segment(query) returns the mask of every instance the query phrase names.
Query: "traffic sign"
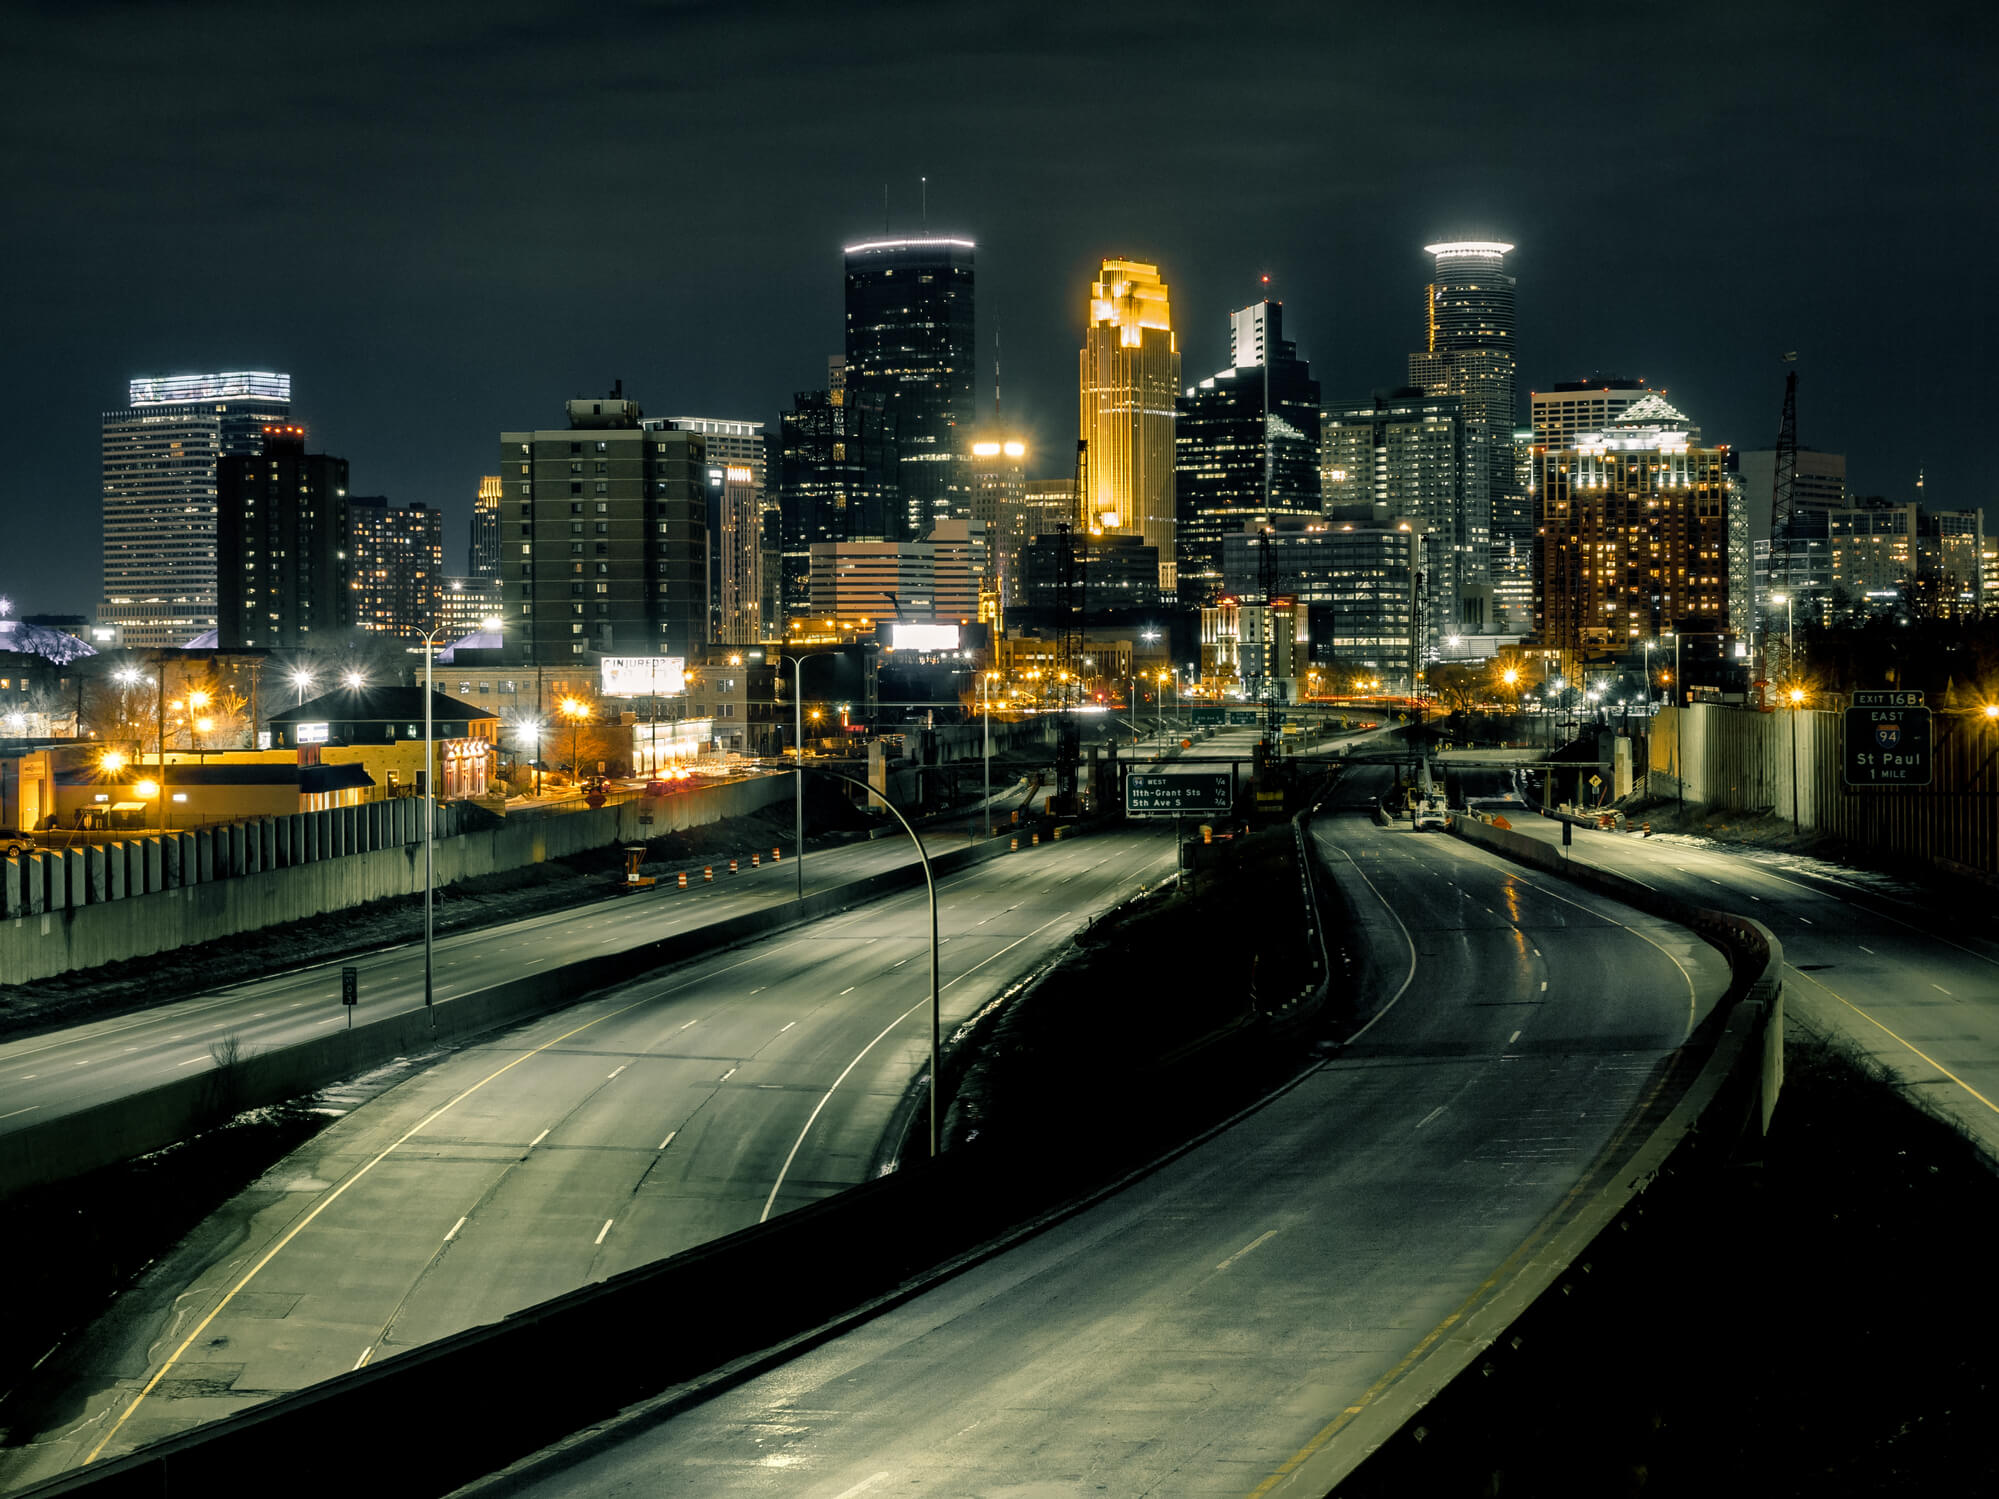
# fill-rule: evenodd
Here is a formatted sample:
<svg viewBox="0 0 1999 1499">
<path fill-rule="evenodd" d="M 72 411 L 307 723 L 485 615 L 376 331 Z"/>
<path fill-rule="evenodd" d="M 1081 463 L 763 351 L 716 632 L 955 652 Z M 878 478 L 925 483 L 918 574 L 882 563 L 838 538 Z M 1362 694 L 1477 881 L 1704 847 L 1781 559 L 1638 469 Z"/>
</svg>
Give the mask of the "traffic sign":
<svg viewBox="0 0 1999 1499">
<path fill-rule="evenodd" d="M 1852 707 L 1925 707 L 1925 695 L 1919 691 L 1883 690 L 1855 691 L 1852 695 Z"/>
<path fill-rule="evenodd" d="M 341 970 L 342 1002 L 344 1006 L 355 1006 L 358 1002 L 358 968 L 351 966 L 344 966 Z"/>
<path fill-rule="evenodd" d="M 1225 710 L 1218 706 L 1196 706 L 1191 709 L 1191 720 L 1196 725 L 1221 725 L 1225 720 Z"/>
<path fill-rule="evenodd" d="M 1254 726 L 1259 723 L 1261 716 L 1257 710 L 1229 710 L 1228 721 L 1230 725 L 1237 725 Z"/>
<path fill-rule="evenodd" d="M 1232 809 L 1231 772 L 1224 771 L 1175 774 L 1131 774 L 1127 781 L 1126 812 L 1141 815 L 1174 815 L 1208 813 L 1226 813 Z"/>
<path fill-rule="evenodd" d="M 1855 693 L 1856 706 L 1847 709 L 1844 716 L 1844 781 L 1850 786 L 1928 786 L 1932 780 L 1932 731 L 1930 710 L 1922 705 L 1922 693 Z M 1914 699 L 1885 705 L 1860 702 L 1864 698 Z"/>
</svg>

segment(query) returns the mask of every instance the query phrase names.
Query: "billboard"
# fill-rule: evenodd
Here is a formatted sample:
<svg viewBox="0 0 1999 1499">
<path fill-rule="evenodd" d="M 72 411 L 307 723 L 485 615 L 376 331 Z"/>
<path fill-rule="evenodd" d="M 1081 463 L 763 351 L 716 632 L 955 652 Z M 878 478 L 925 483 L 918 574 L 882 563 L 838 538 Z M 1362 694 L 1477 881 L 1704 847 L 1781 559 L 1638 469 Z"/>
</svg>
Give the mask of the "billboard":
<svg viewBox="0 0 1999 1499">
<path fill-rule="evenodd" d="M 606 697 L 670 696 L 681 694 L 685 688 L 685 658 L 652 656 L 605 656 L 600 659 L 601 672 L 600 695 Z"/>
<path fill-rule="evenodd" d="M 892 622 L 890 648 L 896 650 L 933 651 L 957 651 L 960 647 L 960 630 L 956 624 L 927 624 Z"/>
</svg>

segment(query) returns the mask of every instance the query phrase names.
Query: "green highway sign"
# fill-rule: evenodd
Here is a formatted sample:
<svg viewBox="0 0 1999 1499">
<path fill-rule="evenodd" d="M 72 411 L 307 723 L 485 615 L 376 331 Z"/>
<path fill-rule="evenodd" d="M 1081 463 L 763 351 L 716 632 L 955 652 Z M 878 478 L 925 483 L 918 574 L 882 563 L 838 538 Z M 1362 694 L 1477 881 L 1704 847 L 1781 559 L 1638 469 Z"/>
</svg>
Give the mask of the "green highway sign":
<svg viewBox="0 0 1999 1499">
<path fill-rule="evenodd" d="M 1222 771 L 1173 774 L 1131 774 L 1127 780 L 1126 810 L 1128 814 L 1173 815 L 1228 812 L 1232 809 L 1231 772 Z"/>
<path fill-rule="evenodd" d="M 1844 716 L 1844 779 L 1848 786 L 1928 786 L 1932 780 L 1931 750 L 1932 744 L 1931 714 L 1919 692 L 1856 692 Z"/>
<path fill-rule="evenodd" d="M 1207 707 L 1196 706 L 1191 709 L 1191 719 L 1194 725 L 1221 725 L 1225 718 L 1225 710 L 1218 706 Z"/>
<path fill-rule="evenodd" d="M 1260 722 L 1262 715 L 1256 710 L 1237 710 L 1231 709 L 1228 714 L 1229 725 L 1254 726 Z"/>
</svg>

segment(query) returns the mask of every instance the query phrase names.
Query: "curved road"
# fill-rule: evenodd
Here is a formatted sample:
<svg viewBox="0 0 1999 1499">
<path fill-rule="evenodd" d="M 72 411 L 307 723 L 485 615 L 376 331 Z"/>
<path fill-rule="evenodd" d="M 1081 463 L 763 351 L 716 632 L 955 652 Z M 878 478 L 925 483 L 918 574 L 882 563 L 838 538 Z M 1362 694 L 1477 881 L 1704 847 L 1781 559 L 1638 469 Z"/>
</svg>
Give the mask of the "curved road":
<svg viewBox="0 0 1999 1499">
<path fill-rule="evenodd" d="M 657 1423 L 639 1419 L 491 1491 L 560 1495 L 994 1495 L 1315 1494 L 1344 1424 L 1412 1368 L 1446 1331 L 1517 1273 L 1621 1152 L 1633 1122 L 1670 1099 L 1688 1069 L 1681 1041 L 1727 986 L 1726 961 L 1685 932 L 1522 871 L 1446 837 L 1334 814 L 1314 826 L 1367 957 L 1360 998 L 1373 1018 L 1343 1051 L 1272 1102 L 1122 1193 L 770 1373 Z M 1355 772 L 1343 784 L 1366 791 L 1373 772 Z"/>
<path fill-rule="evenodd" d="M 1986 922 L 1968 922 L 1922 905 L 1919 891 L 1902 897 L 1821 862 L 1772 853 L 1734 853 L 1692 839 L 1575 829 L 1569 855 L 1702 904 L 1719 905 L 1766 922 L 1782 941 L 1786 960 L 1785 1011 L 1815 1031 L 1834 1035 L 1892 1075 L 1919 1103 L 1945 1116 L 1993 1159 L 1999 1160 L 1999 945 Z M 1560 824 L 1532 814 L 1510 818 L 1516 830 L 1560 847 Z"/>
<path fill-rule="evenodd" d="M 927 907 L 920 889 L 660 973 L 459 1051 L 360 1107 L 281 1163 L 129 1293 L 101 1324 L 39 1376 L 50 1414 L 29 1447 L 0 1454 L 7 1483 L 26 1483 L 216 1417 L 711 1239 L 864 1179 L 893 1113 L 928 1059 Z M 1060 947 L 1091 914 L 1172 870 L 1171 830 L 1157 826 L 1021 849 L 939 881 L 945 1026 L 968 1016 Z"/>
</svg>

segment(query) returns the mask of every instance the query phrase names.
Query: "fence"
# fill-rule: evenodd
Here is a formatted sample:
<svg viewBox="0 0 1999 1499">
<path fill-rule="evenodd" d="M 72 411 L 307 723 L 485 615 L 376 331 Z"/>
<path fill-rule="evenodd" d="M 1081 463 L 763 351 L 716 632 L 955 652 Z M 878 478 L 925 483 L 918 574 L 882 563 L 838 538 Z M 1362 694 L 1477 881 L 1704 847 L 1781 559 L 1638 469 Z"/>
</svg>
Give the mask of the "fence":
<svg viewBox="0 0 1999 1499">
<path fill-rule="evenodd" d="M 1926 787 L 1849 787 L 1844 780 L 1844 714 L 1836 711 L 1783 709 L 1773 712 L 1698 703 L 1684 709 L 1663 709 L 1653 722 L 1648 787 L 1650 794 L 1729 811 L 1795 817 L 1799 830 L 1953 869 L 1999 874 L 1999 727 L 1980 714 L 1938 711 L 1933 714 L 1933 781 Z"/>
<path fill-rule="evenodd" d="M 120 959 L 133 958 L 420 891 L 423 887 L 423 801 L 392 799 L 355 806 L 43 850 L 0 861 L 0 984 L 16 984 Z M 439 804 L 434 855 L 437 885 L 748 814 L 789 795 L 790 777 L 772 775 L 691 788 L 653 801 L 652 823 L 640 825 L 641 802 L 635 798 L 557 818 L 530 814 L 502 820 L 467 804 Z"/>
</svg>

